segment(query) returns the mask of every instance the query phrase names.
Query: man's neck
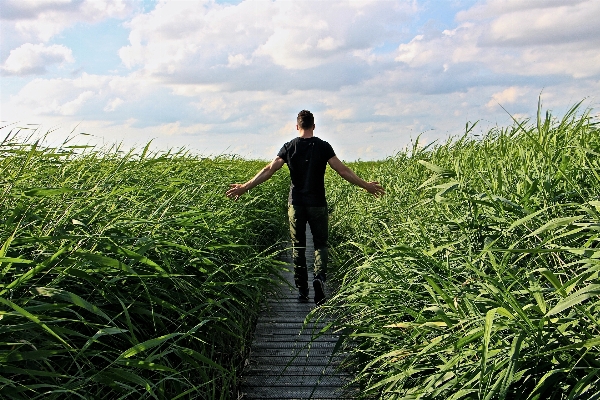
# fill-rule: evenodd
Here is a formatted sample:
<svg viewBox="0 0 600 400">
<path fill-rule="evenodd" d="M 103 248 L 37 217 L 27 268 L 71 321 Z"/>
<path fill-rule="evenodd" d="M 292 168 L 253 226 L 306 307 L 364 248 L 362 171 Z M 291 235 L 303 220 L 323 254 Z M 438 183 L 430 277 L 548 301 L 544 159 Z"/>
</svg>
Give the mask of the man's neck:
<svg viewBox="0 0 600 400">
<path fill-rule="evenodd" d="M 312 138 L 313 136 L 313 129 L 305 129 L 307 130 L 301 129 L 300 128 L 298 134 L 300 138 Z"/>
</svg>

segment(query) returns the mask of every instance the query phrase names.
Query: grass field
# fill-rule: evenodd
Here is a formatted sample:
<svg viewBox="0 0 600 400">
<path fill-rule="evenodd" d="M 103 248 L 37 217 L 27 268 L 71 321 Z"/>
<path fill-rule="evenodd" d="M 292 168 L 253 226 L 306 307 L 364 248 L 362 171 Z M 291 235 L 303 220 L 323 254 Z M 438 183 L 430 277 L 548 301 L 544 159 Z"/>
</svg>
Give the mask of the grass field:
<svg viewBox="0 0 600 400">
<path fill-rule="evenodd" d="M 328 171 L 326 179 L 330 209 L 332 273 L 330 281 L 339 291 L 320 309 L 334 318 L 333 329 L 343 332 L 342 348 L 350 351 L 349 365 L 365 399 L 600 399 L 600 296 L 598 234 L 600 227 L 600 133 L 597 120 L 576 106 L 560 119 L 540 110 L 537 120 L 516 122 L 476 138 L 473 125 L 467 125 L 465 136 L 423 148 L 416 143 L 413 149 L 382 161 L 350 164 L 363 179 L 381 181 L 388 194 L 377 200 Z M 287 237 L 286 203 L 289 178 L 284 170 L 235 203 L 223 195 L 229 183 L 246 181 L 266 163 L 231 157 L 204 158 L 182 151 L 151 153 L 148 148 L 130 151 L 62 146 L 51 148 L 32 141 L 14 128 L 0 145 L 1 190 L 0 275 L 0 397 L 10 399 L 52 398 L 203 399 L 233 398 L 259 304 L 282 267 L 276 257 Z"/>
<path fill-rule="evenodd" d="M 101 149 L 62 146 L 52 149 L 26 139 L 14 128 L 0 145 L 0 168 L 2 172 L 0 260 L 0 397 L 8 399 L 96 398 L 161 399 L 189 398 L 226 399 L 232 397 L 248 345 L 258 305 L 268 284 L 281 267 L 275 257 L 286 232 L 284 203 L 268 192 L 286 192 L 287 182 L 282 174 L 252 192 L 243 202 L 232 202 L 223 195 L 229 183 L 246 179 L 265 163 L 230 157 L 202 158 L 179 151 L 151 155 L 147 148 L 123 153 L 119 148 Z"/>
<path fill-rule="evenodd" d="M 412 151 L 378 162 L 351 165 L 365 179 L 381 181 L 388 195 L 377 201 L 345 184 L 332 174 L 329 195 L 332 204 L 333 248 L 341 290 L 326 307 L 337 320 L 336 328 L 346 333 L 346 343 L 352 350 L 352 365 L 365 398 L 411 399 L 600 399 L 600 295 L 598 235 L 600 228 L 600 133 L 596 120 L 575 107 L 560 119 L 541 111 L 538 120 L 519 122 L 510 127 L 493 129 L 480 139 L 467 134 L 463 137 L 422 149 L 416 144 Z"/>
</svg>

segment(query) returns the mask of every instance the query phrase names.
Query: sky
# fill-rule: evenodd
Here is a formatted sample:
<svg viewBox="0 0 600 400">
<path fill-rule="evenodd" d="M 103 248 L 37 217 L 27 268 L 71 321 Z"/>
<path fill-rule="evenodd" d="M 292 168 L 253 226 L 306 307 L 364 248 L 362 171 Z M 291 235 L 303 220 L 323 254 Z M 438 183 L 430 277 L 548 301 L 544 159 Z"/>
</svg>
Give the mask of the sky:
<svg viewBox="0 0 600 400">
<path fill-rule="evenodd" d="M 183 147 L 208 157 L 234 153 L 247 158 L 273 159 L 282 145 L 297 135 L 295 121 L 298 111 L 306 108 L 315 114 L 315 135 L 329 142 L 342 160 L 371 160 L 387 158 L 408 147 L 418 138 L 421 145 L 463 135 L 466 125 L 478 122 L 475 134 L 511 125 L 512 118 L 535 119 L 539 101 L 558 118 L 579 101 L 597 116 L 600 87 L 600 0 L 364 0 L 358 1 L 174 0 L 2 0 L 0 7 L 0 101 L 1 137 L 18 126 L 37 130 L 37 134 L 46 134 L 46 144 L 55 146 L 70 137 L 69 143 L 142 147 L 151 139 L 153 149 L 164 150 Z"/>
</svg>

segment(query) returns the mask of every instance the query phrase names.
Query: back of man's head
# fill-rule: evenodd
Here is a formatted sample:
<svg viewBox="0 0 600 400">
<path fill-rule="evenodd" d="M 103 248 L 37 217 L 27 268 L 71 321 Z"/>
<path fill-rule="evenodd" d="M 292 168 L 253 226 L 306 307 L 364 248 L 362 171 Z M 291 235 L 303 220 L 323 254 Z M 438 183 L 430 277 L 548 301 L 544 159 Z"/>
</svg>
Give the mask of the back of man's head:
<svg viewBox="0 0 600 400">
<path fill-rule="evenodd" d="M 309 111 L 307 110 L 303 110 L 298 113 L 297 120 L 297 125 L 302 129 L 309 129 L 313 128 L 314 124 L 314 118 L 313 114 Z"/>
</svg>

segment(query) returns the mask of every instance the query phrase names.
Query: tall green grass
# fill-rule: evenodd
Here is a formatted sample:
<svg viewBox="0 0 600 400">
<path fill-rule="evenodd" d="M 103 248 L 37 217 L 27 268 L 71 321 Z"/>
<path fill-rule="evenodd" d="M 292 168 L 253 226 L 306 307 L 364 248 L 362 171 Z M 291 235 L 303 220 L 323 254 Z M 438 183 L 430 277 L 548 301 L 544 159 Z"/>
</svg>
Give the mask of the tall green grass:
<svg viewBox="0 0 600 400">
<path fill-rule="evenodd" d="M 365 398 L 411 399 L 600 399 L 600 251 L 598 247 L 600 224 L 600 132 L 596 120 L 576 105 L 560 119 L 540 110 L 536 121 L 517 121 L 508 128 L 494 128 L 481 138 L 473 137 L 471 124 L 464 137 L 421 149 L 416 143 L 412 150 L 379 162 L 351 165 L 363 178 L 381 181 L 388 195 L 377 201 L 331 175 L 328 194 L 332 209 L 332 257 L 336 262 L 340 292 L 325 306 L 336 319 L 335 328 L 345 332 L 345 344 L 352 354 L 350 362 Z"/>
<path fill-rule="evenodd" d="M 102 149 L 63 145 L 51 149 L 22 136 L 23 131 L 12 129 L 0 144 L 0 336 L 0 397 L 8 399 L 99 398 L 122 399 L 231 398 L 249 345 L 248 340 L 262 295 L 282 267 L 276 260 L 278 245 L 285 236 L 285 175 L 277 176 L 238 202 L 228 200 L 224 195 L 229 183 L 247 179 L 265 163 L 229 157 L 203 158 L 181 151 L 154 153 L 146 149 L 123 151 L 118 147 Z"/>
</svg>

